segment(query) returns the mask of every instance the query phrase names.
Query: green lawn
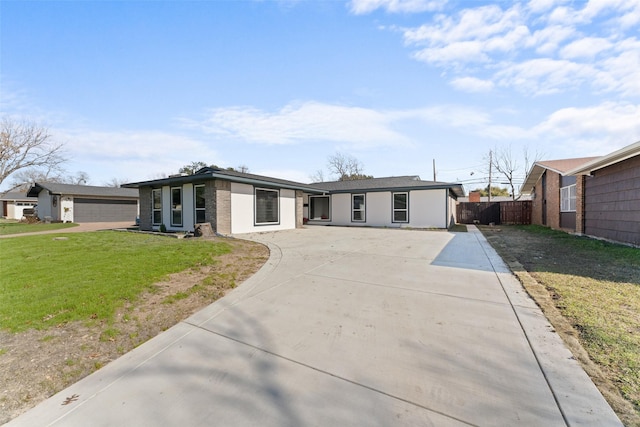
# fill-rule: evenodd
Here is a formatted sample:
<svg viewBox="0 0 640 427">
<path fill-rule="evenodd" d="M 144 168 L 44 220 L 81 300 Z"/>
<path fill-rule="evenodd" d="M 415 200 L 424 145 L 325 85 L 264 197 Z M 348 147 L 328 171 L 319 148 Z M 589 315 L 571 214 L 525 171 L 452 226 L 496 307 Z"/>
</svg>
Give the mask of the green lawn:
<svg viewBox="0 0 640 427">
<path fill-rule="evenodd" d="M 0 235 L 5 235 L 26 233 L 43 231 L 56 230 L 78 226 L 78 224 L 70 223 L 43 223 L 29 224 L 16 221 L 2 220 L 0 223 Z"/>
<path fill-rule="evenodd" d="M 191 239 L 176 239 L 153 235 L 105 231 L 89 233 L 55 234 L 20 237 L 0 240 L 0 328 L 15 332 L 31 328 L 42 329 L 70 321 L 110 320 L 117 309 L 127 301 L 134 300 L 143 290 L 152 288 L 153 283 L 170 273 L 176 273 L 195 266 L 211 264 L 217 255 L 229 252 L 232 248 L 224 243 L 215 243 Z M 57 236 L 64 239 L 53 239 Z"/>
</svg>

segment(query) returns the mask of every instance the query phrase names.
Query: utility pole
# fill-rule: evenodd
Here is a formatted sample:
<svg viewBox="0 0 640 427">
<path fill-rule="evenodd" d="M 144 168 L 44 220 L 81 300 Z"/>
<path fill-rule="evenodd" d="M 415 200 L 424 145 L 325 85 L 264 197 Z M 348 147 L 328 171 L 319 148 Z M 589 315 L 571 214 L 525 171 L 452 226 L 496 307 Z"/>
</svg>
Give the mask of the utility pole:
<svg viewBox="0 0 640 427">
<path fill-rule="evenodd" d="M 492 175 L 492 150 L 490 150 L 489 157 L 490 162 L 489 167 L 489 177 L 488 196 L 488 201 L 491 202 L 491 191 L 492 179 L 491 181 Z"/>
<path fill-rule="evenodd" d="M 436 179 L 436 172 L 435 159 L 433 159 L 433 180 L 435 183 Z"/>
</svg>

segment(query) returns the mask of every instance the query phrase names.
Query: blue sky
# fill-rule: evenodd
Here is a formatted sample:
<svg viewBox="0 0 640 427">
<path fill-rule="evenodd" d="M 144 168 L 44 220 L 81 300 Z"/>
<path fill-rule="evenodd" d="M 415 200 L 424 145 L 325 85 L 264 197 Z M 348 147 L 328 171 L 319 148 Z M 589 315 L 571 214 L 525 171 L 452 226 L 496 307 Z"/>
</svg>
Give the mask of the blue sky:
<svg viewBox="0 0 640 427">
<path fill-rule="evenodd" d="M 609 0 L 593 1 L 539 0 L 512 2 L 402 0 L 301 1 L 1 1 L 0 114 L 43 122 L 65 147 L 70 175 L 85 170 L 94 186 L 114 179 L 138 181 L 173 173 L 194 160 L 226 167 L 248 166 L 250 172 L 306 182 L 319 169 L 326 170 L 327 157 L 339 151 L 361 160 L 365 173 L 376 176 L 413 175 L 433 179 L 432 159 L 436 160 L 437 180 L 469 182 L 467 189 L 487 185 L 472 181 L 486 176 L 484 159 L 491 148 L 509 147 L 518 158 L 524 146 L 548 159 L 602 155 L 640 140 L 640 0 Z"/>
</svg>

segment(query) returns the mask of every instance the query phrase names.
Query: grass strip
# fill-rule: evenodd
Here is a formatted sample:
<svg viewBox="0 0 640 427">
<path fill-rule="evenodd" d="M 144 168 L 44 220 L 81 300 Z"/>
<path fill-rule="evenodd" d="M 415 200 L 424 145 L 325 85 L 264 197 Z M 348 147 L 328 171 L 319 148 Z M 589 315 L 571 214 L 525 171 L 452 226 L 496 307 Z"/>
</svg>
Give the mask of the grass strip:
<svg viewBox="0 0 640 427">
<path fill-rule="evenodd" d="M 0 235 L 9 235 L 44 231 L 57 230 L 74 227 L 78 225 L 74 223 L 41 223 L 31 224 L 18 222 L 0 221 Z"/>
</svg>

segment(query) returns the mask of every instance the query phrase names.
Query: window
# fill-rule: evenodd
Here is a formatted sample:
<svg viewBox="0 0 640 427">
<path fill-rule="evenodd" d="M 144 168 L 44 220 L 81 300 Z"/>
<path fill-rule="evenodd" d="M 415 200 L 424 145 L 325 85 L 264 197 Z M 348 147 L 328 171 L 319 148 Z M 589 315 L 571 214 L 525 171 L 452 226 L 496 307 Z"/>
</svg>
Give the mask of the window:
<svg viewBox="0 0 640 427">
<path fill-rule="evenodd" d="M 152 225 L 158 225 L 162 224 L 162 189 L 152 189 Z"/>
<path fill-rule="evenodd" d="M 309 220 L 319 220 L 330 221 L 330 200 L 329 196 L 309 196 Z"/>
<path fill-rule="evenodd" d="M 366 220 L 365 211 L 365 194 L 352 194 L 352 221 L 357 222 L 363 222 Z"/>
<path fill-rule="evenodd" d="M 576 184 L 565 187 L 560 188 L 561 207 L 561 212 L 576 212 Z"/>
<path fill-rule="evenodd" d="M 182 226 L 182 188 L 176 187 L 171 189 L 171 226 Z"/>
<path fill-rule="evenodd" d="M 275 224 L 279 223 L 279 192 L 276 190 L 256 188 L 255 191 L 255 224 Z"/>
<path fill-rule="evenodd" d="M 408 222 L 408 193 L 393 193 L 393 222 Z"/>
<path fill-rule="evenodd" d="M 194 193 L 195 215 L 196 223 L 202 223 L 206 222 L 206 208 L 205 189 L 205 185 L 196 185 L 194 188 Z"/>
</svg>

